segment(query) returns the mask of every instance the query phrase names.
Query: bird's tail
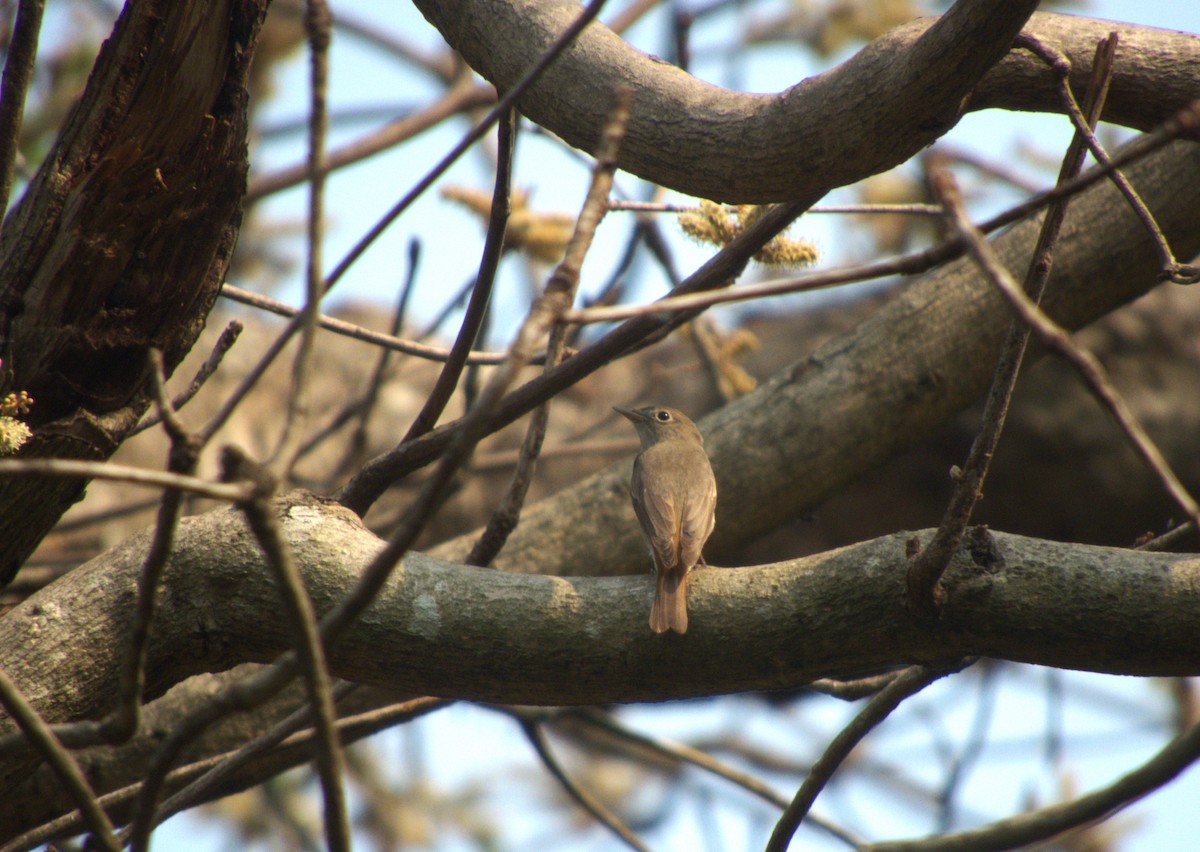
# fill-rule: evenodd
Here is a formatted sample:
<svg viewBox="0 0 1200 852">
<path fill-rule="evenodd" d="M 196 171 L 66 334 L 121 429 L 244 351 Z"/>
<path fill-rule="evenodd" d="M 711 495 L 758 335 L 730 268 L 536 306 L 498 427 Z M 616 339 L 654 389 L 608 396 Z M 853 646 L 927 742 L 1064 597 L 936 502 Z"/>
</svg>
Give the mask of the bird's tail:
<svg viewBox="0 0 1200 852">
<path fill-rule="evenodd" d="M 674 570 L 660 570 L 656 572 L 656 591 L 649 619 L 650 628 L 656 633 L 662 633 L 671 630 L 681 634 L 686 633 L 688 625 L 688 619 L 686 601 L 686 581 L 687 571 Z"/>
</svg>

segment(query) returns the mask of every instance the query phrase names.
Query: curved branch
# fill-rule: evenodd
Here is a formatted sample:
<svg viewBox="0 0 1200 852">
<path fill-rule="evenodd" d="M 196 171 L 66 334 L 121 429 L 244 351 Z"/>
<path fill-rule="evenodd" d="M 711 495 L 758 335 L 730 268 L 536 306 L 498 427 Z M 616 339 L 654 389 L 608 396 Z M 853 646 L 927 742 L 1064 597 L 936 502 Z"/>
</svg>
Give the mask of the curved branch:
<svg viewBox="0 0 1200 852">
<path fill-rule="evenodd" d="M 759 689 L 792 688 L 823 676 L 868 672 L 911 661 L 930 663 L 978 655 L 1077 669 L 1137 675 L 1193 675 L 1200 672 L 1200 623 L 1192 615 L 1200 604 L 1200 557 L 1055 543 L 981 531 L 968 539 L 945 575 L 948 599 L 941 624 L 928 628 L 908 613 L 904 591 L 907 533 L 896 534 L 817 556 L 761 567 L 698 570 L 689 594 L 695 625 L 685 636 L 653 641 L 643 625 L 652 590 L 650 577 L 563 578 L 480 570 L 414 553 L 405 559 L 361 622 L 346 635 L 330 656 L 331 673 L 349 680 L 407 692 L 501 703 L 564 705 L 656 700 Z M 147 662 L 148 693 L 156 694 L 194 673 L 272 659 L 289 648 L 287 617 L 277 608 L 270 574 L 240 514 L 222 509 L 181 523 L 176 551 L 164 576 L 162 609 Z M 118 675 L 137 575 L 149 540 L 144 533 L 54 583 L 0 620 L 0 666 L 49 722 L 98 714 Z M 349 590 L 382 543 L 346 510 L 298 491 L 275 507 L 316 609 L 326 612 Z"/>
<path fill-rule="evenodd" d="M 619 84 L 630 86 L 635 92 L 628 146 L 621 153 L 621 167 L 662 185 L 722 201 L 782 201 L 821 193 L 900 163 L 929 144 L 957 122 L 964 99 L 985 71 L 1002 57 L 1037 3 L 993 1 L 957 4 L 918 34 L 878 40 L 843 65 L 777 95 L 748 94 L 719 89 L 640 52 L 601 25 L 592 25 L 519 103 L 524 114 L 580 149 L 591 150 L 602 128 L 608 95 Z M 539 56 L 576 14 L 571 0 L 518 0 L 481 4 L 471 0 L 418 0 L 417 6 L 469 64 L 504 92 L 520 76 L 530 56 Z"/>
<path fill-rule="evenodd" d="M 964 109 L 996 108 L 1061 112 L 1054 75 L 1028 51 L 1008 49 L 1035 3 L 959 3 L 939 19 L 920 19 L 880 37 L 843 65 L 776 94 L 747 94 L 715 87 L 635 49 L 600 24 L 594 24 L 519 103 L 524 114 L 578 148 L 591 150 L 604 122 L 603 105 L 616 84 L 632 85 L 636 93 L 628 139 L 621 153 L 621 168 L 654 182 L 694 195 L 730 202 L 771 202 L 802 198 L 862 179 L 906 160 L 954 125 Z M 1081 87 L 1085 86 L 1097 40 L 1115 29 L 1122 40 L 1104 120 L 1147 130 L 1187 104 L 1200 88 L 1200 38 L 1159 29 L 1041 13 L 1031 17 L 1024 30 L 1068 55 Z M 476 0 L 416 0 L 418 7 L 468 63 L 503 92 L 520 76 L 530 56 L 538 56 L 577 13 L 571 0 L 515 0 L 481 3 Z"/>
</svg>

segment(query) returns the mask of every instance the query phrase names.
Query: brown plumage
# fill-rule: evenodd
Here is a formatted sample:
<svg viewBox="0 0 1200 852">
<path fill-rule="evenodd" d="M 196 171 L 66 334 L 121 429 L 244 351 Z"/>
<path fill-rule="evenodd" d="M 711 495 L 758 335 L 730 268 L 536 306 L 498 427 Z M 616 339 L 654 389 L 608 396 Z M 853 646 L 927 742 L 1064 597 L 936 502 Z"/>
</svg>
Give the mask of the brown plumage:
<svg viewBox="0 0 1200 852">
<path fill-rule="evenodd" d="M 691 420 L 675 409 L 662 406 L 652 406 L 639 409 L 614 408 L 635 425 L 643 448 L 634 462 L 630 491 L 634 509 L 653 558 L 656 574 L 656 592 L 649 619 L 651 629 L 658 633 L 670 630 L 684 634 L 688 626 L 686 599 L 687 575 L 696 564 L 703 564 L 702 549 L 715 524 L 716 483 L 699 431 Z"/>
</svg>

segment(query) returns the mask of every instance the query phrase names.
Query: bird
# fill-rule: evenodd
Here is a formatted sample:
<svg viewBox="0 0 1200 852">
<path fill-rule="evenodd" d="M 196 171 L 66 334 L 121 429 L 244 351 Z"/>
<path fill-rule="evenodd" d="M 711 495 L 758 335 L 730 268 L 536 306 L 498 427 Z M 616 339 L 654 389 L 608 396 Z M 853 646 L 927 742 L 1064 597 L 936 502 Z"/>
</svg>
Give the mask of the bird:
<svg viewBox="0 0 1200 852">
<path fill-rule="evenodd" d="M 688 417 L 673 407 L 654 405 L 637 409 L 614 406 L 615 410 L 633 423 L 640 439 L 641 450 L 635 459 L 630 484 L 630 494 L 634 510 L 653 559 L 656 576 L 656 591 L 649 619 L 651 630 L 660 634 L 670 630 L 683 635 L 688 627 L 686 596 L 687 575 L 697 565 L 704 565 L 702 550 L 715 525 L 716 480 L 699 431 Z"/>
</svg>

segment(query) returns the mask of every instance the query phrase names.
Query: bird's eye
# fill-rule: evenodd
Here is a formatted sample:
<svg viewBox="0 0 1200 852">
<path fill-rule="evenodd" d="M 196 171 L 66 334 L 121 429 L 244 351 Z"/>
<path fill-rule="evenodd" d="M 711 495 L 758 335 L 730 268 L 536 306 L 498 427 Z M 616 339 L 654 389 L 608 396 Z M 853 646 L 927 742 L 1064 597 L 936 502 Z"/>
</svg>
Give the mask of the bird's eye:
<svg viewBox="0 0 1200 852">
<path fill-rule="evenodd" d="M 668 411 L 664 410 L 659 410 L 656 414 L 656 418 L 661 422 L 667 422 L 671 420 L 671 415 Z"/>
</svg>

